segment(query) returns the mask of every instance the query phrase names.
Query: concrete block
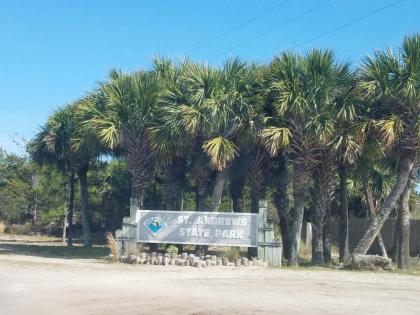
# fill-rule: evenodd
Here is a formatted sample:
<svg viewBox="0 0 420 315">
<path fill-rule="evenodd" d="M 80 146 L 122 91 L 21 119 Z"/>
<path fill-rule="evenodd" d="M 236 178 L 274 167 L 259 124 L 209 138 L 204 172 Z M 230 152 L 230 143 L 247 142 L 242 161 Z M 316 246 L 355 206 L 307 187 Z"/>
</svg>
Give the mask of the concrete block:
<svg viewBox="0 0 420 315">
<path fill-rule="evenodd" d="M 164 257 L 163 260 L 163 264 L 166 266 L 168 266 L 170 262 L 170 258 L 168 257 Z"/>
<path fill-rule="evenodd" d="M 222 257 L 222 264 L 223 266 L 227 266 L 229 262 L 229 259 L 226 257 Z"/>
</svg>

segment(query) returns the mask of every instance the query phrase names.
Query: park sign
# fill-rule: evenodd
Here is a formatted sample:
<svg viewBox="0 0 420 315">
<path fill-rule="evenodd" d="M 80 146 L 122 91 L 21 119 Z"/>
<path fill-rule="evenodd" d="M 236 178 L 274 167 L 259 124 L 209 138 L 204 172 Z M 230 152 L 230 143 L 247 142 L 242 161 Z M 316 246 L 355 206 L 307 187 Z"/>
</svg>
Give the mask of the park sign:
<svg viewBox="0 0 420 315">
<path fill-rule="evenodd" d="M 205 212 L 183 211 L 137 210 L 137 234 L 139 242 L 154 243 L 186 244 L 205 245 L 234 246 L 253 247 L 257 247 L 257 224 L 258 214 L 241 213 Z"/>
</svg>

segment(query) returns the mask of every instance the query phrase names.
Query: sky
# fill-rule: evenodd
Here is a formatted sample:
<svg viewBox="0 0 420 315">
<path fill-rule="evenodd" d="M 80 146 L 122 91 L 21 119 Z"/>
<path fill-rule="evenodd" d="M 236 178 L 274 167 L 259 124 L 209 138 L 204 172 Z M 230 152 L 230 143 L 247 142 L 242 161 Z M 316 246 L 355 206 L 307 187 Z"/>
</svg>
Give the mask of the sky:
<svg viewBox="0 0 420 315">
<path fill-rule="evenodd" d="M 2 0 L 0 4 L 0 146 L 10 152 L 22 153 L 22 139 L 30 139 L 55 109 L 77 99 L 96 86 L 97 82 L 104 79 L 111 68 L 119 68 L 125 71 L 150 68 L 152 57 L 159 55 L 177 59 L 186 57 L 219 65 L 229 56 L 238 56 L 248 61 L 263 63 L 282 51 L 292 49 L 299 52 L 315 47 L 333 48 L 340 58 L 357 65 L 363 56 L 388 46 L 397 47 L 405 35 L 420 31 L 420 0 L 406 0 L 378 12 L 381 8 L 394 4 L 397 0 L 205 0 L 158 0 L 118 1 L 96 0 L 12 1 Z"/>
</svg>

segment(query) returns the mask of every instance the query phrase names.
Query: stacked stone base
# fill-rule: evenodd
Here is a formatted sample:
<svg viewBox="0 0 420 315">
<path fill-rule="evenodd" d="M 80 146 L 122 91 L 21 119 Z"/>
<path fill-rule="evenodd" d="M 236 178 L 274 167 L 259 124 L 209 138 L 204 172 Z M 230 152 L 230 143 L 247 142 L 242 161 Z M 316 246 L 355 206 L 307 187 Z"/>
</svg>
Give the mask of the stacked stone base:
<svg viewBox="0 0 420 315">
<path fill-rule="evenodd" d="M 176 266 L 181 266 L 201 268 L 230 266 L 231 267 L 246 267 L 259 266 L 264 267 L 268 264 L 262 260 L 255 258 L 250 260 L 245 257 L 240 257 L 233 260 L 235 261 L 231 261 L 226 257 L 217 257 L 216 255 L 196 256 L 193 254 L 181 253 L 183 254 L 169 253 L 165 253 L 165 254 L 153 252 L 154 253 L 141 253 L 138 255 L 121 255 L 118 260 L 122 263 L 132 264 L 147 265 Z M 117 259 L 111 255 L 106 259 L 112 261 Z"/>
</svg>

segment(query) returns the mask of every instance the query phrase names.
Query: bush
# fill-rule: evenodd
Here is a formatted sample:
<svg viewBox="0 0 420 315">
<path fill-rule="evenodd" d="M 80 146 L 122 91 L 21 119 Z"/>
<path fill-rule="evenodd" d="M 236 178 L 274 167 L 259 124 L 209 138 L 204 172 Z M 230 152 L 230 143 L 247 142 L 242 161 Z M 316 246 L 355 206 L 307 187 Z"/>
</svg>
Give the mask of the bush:
<svg viewBox="0 0 420 315">
<path fill-rule="evenodd" d="M 10 226 L 6 227 L 4 232 L 9 234 L 16 235 L 28 235 L 39 234 L 40 232 L 40 228 L 39 226 L 35 226 L 30 223 L 27 223 L 23 224 L 11 224 Z"/>
<path fill-rule="evenodd" d="M 177 254 L 178 252 L 178 248 L 174 245 L 170 245 L 167 247 L 167 251 L 166 249 L 167 253 L 173 254 L 171 253 L 173 253 Z"/>
<path fill-rule="evenodd" d="M 133 255 L 137 256 L 138 255 L 142 252 L 141 244 L 140 244 L 135 241 L 132 241 L 130 240 L 125 242 L 124 243 L 123 247 L 124 246 L 123 250 L 124 254 L 128 256 Z"/>
<path fill-rule="evenodd" d="M 225 254 L 227 258 L 228 258 L 230 262 L 234 262 L 235 260 L 236 259 L 241 257 L 240 248 L 238 247 L 231 247 Z"/>
</svg>

